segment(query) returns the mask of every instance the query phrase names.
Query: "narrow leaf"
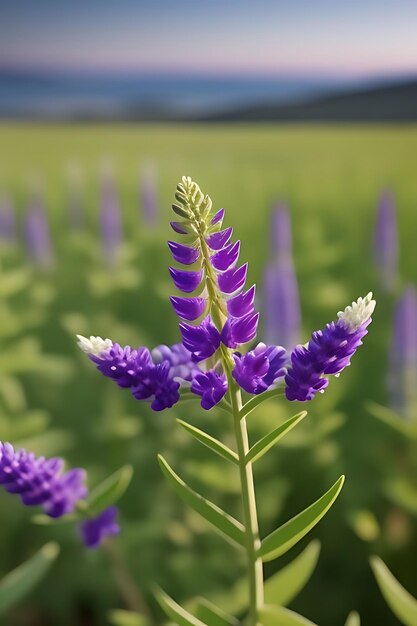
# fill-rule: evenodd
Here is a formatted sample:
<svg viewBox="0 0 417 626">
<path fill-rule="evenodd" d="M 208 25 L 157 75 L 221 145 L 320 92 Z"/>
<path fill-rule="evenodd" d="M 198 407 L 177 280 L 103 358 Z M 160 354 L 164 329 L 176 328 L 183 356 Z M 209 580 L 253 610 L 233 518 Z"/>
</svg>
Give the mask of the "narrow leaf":
<svg viewBox="0 0 417 626">
<path fill-rule="evenodd" d="M 281 397 L 285 394 L 282 389 L 271 389 L 273 390 L 266 391 L 251 398 L 242 408 L 239 414 L 240 418 L 246 417 L 254 410 L 260 405 L 267 400 Z"/>
<path fill-rule="evenodd" d="M 0 614 L 1 616 L 28 594 L 32 589 L 46 574 L 59 553 L 59 546 L 55 543 L 48 543 L 31 558 L 5 576 L 0 582 Z"/>
<path fill-rule="evenodd" d="M 158 590 L 156 594 L 156 598 L 162 609 L 169 619 L 173 620 L 178 626 L 209 626 L 202 621 L 192 615 L 179 605 L 162 590 Z"/>
<path fill-rule="evenodd" d="M 307 411 L 303 411 L 289 419 L 265 436 L 252 446 L 246 456 L 246 463 L 254 462 L 260 458 L 288 432 L 296 425 L 307 415 Z"/>
<path fill-rule="evenodd" d="M 129 465 L 125 465 L 107 478 L 94 489 L 86 501 L 87 507 L 94 513 L 98 513 L 119 500 L 129 486 L 133 473 L 133 468 Z"/>
<path fill-rule="evenodd" d="M 238 462 L 238 458 L 237 454 L 221 442 L 214 438 L 210 435 L 186 422 L 180 419 L 176 419 L 179 424 L 200 442 L 225 459 L 236 465 Z"/>
<path fill-rule="evenodd" d="M 375 556 L 370 559 L 370 563 L 381 592 L 390 608 L 397 618 L 406 626 L 417 626 L 417 600 L 407 591 L 402 586 L 393 575 L 381 559 Z"/>
<path fill-rule="evenodd" d="M 359 614 L 355 611 L 352 611 L 348 616 L 345 626 L 360 626 L 361 624 L 360 618 Z"/>
<path fill-rule="evenodd" d="M 221 509 L 190 488 L 172 469 L 164 458 L 158 454 L 158 458 L 162 471 L 183 501 L 185 502 L 218 530 L 228 538 L 240 545 L 244 545 L 244 528 L 242 524 L 226 513 Z"/>
<path fill-rule="evenodd" d="M 203 598 L 197 598 L 197 606 L 195 611 L 193 611 L 195 616 L 209 626 L 238 626 L 239 622 L 233 617 L 228 615 L 209 601 Z"/>
<path fill-rule="evenodd" d="M 310 578 L 317 564 L 320 552 L 320 541 L 314 540 L 307 546 L 301 554 L 265 582 L 265 603 L 273 605 L 287 606 L 300 592 Z"/>
<path fill-rule="evenodd" d="M 288 609 L 281 607 L 266 605 L 260 610 L 260 620 L 263 626 L 316 626 L 315 624 L 302 616 Z"/>
<path fill-rule="evenodd" d="M 294 545 L 312 529 L 322 518 L 333 504 L 340 492 L 344 482 L 344 476 L 341 476 L 331 488 L 319 499 L 306 509 L 274 531 L 264 539 L 258 553 L 266 562 L 282 555 Z"/>
<path fill-rule="evenodd" d="M 388 408 L 373 402 L 367 402 L 367 410 L 375 417 L 402 435 L 413 440 L 417 440 L 417 425 L 413 422 L 407 422 L 398 414 Z"/>
</svg>

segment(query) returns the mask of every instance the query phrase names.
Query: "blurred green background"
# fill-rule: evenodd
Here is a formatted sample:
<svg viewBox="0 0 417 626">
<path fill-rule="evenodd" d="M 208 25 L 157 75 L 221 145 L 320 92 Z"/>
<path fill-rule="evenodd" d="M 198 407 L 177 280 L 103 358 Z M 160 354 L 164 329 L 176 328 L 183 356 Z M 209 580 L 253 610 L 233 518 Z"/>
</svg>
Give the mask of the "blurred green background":
<svg viewBox="0 0 417 626">
<path fill-rule="evenodd" d="M 258 305 L 262 311 L 262 274 L 269 257 L 271 211 L 278 200 L 288 203 L 293 226 L 294 258 L 302 305 L 302 342 L 354 299 L 373 289 L 378 304 L 369 335 L 347 371 L 308 406 L 309 417 L 255 468 L 261 531 L 265 534 L 319 497 L 344 472 L 348 480 L 336 505 L 308 538 L 279 560 L 265 566 L 267 576 L 290 560 L 315 536 L 323 542 L 321 556 L 315 574 L 291 607 L 323 626 L 343 624 L 350 609 L 359 610 L 365 624 L 395 624 L 378 591 L 366 560 L 371 553 L 381 554 L 407 589 L 416 596 L 417 515 L 416 444 L 374 418 L 368 402 L 387 405 L 387 367 L 394 301 L 407 283 L 417 283 L 415 248 L 417 193 L 415 170 L 417 128 L 413 126 L 310 126 L 52 125 L 0 125 L 0 185 L 16 206 L 20 228 L 28 200 L 28 182 L 35 178 L 45 200 L 54 249 L 54 266 L 44 272 L 29 264 L 23 240 L 0 246 L 0 414 L 1 438 L 45 455 L 64 455 L 69 464 L 87 467 L 91 487 L 127 462 L 134 465 L 134 480 L 120 503 L 122 532 L 117 544 L 156 620 L 163 620 L 151 593 L 155 582 L 181 602 L 201 594 L 228 609 L 228 591 L 244 572 L 244 561 L 192 513 L 185 509 L 165 483 L 155 457 L 160 450 L 191 484 L 231 511 L 239 512 L 237 476 L 189 438 L 174 422 L 179 416 L 220 436 L 230 438 L 231 426 L 221 412 L 203 413 L 195 403 L 158 415 L 99 375 L 76 347 L 75 333 L 100 335 L 125 344 L 152 346 L 179 341 L 179 330 L 167 296 L 174 292 L 168 276 L 171 204 L 177 182 L 183 174 L 192 176 L 218 207 L 226 207 L 225 221 L 242 241 L 242 259 L 249 261 L 249 281 L 258 283 Z M 3 622 L 9 626 L 80 626 L 109 624 L 108 610 L 125 606 L 105 551 L 84 551 L 71 525 L 41 526 L 31 523 L 32 514 L 16 498 L 1 492 L 0 574 L 6 573 L 51 538 L 60 542 L 63 551 L 49 577 Z M 389 187 L 396 201 L 401 250 L 399 278 L 391 294 L 380 292 L 371 254 L 379 193 Z M 111 162 L 120 198 L 123 220 L 123 244 L 118 265 L 109 269 L 104 261 L 99 228 L 99 175 L 102 162 Z M 249 421 L 252 438 L 305 407 L 283 401 L 266 404 Z M 139 175 L 144 163 L 152 165 L 157 176 L 158 219 L 153 229 L 144 221 Z M 80 173 L 85 225 L 79 232 L 69 228 L 67 167 L 75 163 Z"/>
</svg>

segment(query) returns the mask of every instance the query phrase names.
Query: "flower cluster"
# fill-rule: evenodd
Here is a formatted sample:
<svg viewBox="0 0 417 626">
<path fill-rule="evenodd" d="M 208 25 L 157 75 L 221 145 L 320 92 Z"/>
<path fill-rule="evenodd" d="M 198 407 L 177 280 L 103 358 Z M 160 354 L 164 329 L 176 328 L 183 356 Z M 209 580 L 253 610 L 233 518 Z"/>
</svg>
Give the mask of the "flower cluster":
<svg viewBox="0 0 417 626">
<path fill-rule="evenodd" d="M 50 458 L 38 457 L 33 453 L 23 449 L 16 451 L 10 443 L 0 441 L 0 483 L 7 492 L 19 495 L 23 503 L 28 506 L 41 506 L 46 514 L 52 518 L 60 518 L 75 511 L 78 503 L 86 498 L 88 491 L 85 484 L 86 472 L 80 468 L 76 468 L 63 473 L 64 461 L 60 458 Z M 82 524 L 80 530 L 85 544 L 89 547 L 97 546 L 108 534 L 115 534 L 115 526 L 109 525 L 109 514 L 104 510 L 97 518 L 93 518 Z M 93 542 L 91 538 L 92 526 L 96 529 L 97 541 Z"/>
<path fill-rule="evenodd" d="M 239 265 L 240 241 L 232 242 L 232 227 L 222 229 L 225 212 L 223 208 L 213 214 L 211 199 L 203 194 L 197 184 L 185 176 L 177 187 L 176 201 L 172 208 L 181 219 L 171 223 L 172 229 L 184 239 L 180 243 L 169 240 L 168 245 L 177 267 L 168 268 L 174 283 L 183 295 L 170 297 L 174 310 L 181 320 L 179 327 L 183 342 L 170 347 L 160 345 L 151 352 L 145 347 L 133 349 L 93 335 L 88 339 L 78 335 L 80 348 L 85 352 L 103 374 L 111 378 L 121 387 L 129 388 L 136 399 L 150 401 L 152 409 L 158 411 L 171 407 L 179 400 L 181 387 L 187 387 L 200 398 L 203 409 L 210 409 L 222 400 L 231 385 L 236 385 L 249 394 L 259 395 L 284 381 L 287 400 L 309 401 L 319 391 L 323 392 L 328 383 L 327 375 L 338 375 L 350 362 L 351 357 L 361 343 L 375 306 L 371 293 L 355 302 L 337 315 L 339 319 L 313 334 L 308 344 L 296 347 L 289 357 L 284 347 L 260 343 L 245 354 L 245 344 L 252 343 L 256 336 L 259 315 L 254 309 L 255 285 L 245 291 L 247 264 Z"/>
</svg>

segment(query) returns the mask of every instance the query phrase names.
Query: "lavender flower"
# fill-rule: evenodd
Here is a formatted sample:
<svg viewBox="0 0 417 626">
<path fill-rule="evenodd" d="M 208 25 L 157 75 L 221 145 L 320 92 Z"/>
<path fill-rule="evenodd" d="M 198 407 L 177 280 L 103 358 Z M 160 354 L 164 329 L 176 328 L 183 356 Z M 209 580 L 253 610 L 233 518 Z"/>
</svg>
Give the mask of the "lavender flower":
<svg viewBox="0 0 417 626">
<path fill-rule="evenodd" d="M 259 394 L 269 389 L 276 383 L 278 379 L 284 376 L 286 372 L 285 365 L 287 361 L 287 355 L 285 349 L 277 346 L 267 346 L 260 342 L 257 347 L 243 356 L 237 353 L 234 354 L 235 366 L 233 372 L 233 376 L 237 383 L 247 392 L 253 394 Z"/>
<path fill-rule="evenodd" d="M 323 392 L 329 381 L 322 376 L 332 374 L 338 376 L 343 369 L 350 364 L 351 357 L 362 343 L 361 339 L 367 334 L 367 327 L 371 321 L 371 316 L 375 307 L 375 302 L 372 298 L 372 292 L 364 298 L 360 298 L 342 312 L 338 312 L 338 320 L 329 324 L 322 330 L 314 332 L 308 344 L 304 346 L 299 346 L 291 353 L 291 365 L 285 378 L 287 400 L 293 400 L 304 401 L 311 400 L 318 391 Z"/>
<path fill-rule="evenodd" d="M 105 169 L 102 174 L 101 183 L 101 206 L 100 217 L 101 233 L 104 257 L 107 264 L 110 268 L 114 268 L 118 262 L 118 258 L 122 242 L 122 220 L 119 200 L 114 180 L 109 170 Z"/>
<path fill-rule="evenodd" d="M 48 516 L 57 518 L 73 512 L 78 502 L 86 497 L 87 491 L 85 484 L 86 474 L 83 469 L 73 469 L 63 474 L 63 460 L 59 458 L 46 459 L 42 457 L 37 457 L 33 454 L 23 449 L 16 451 L 10 443 L 0 442 L 0 483 L 8 493 L 19 494 L 23 503 L 28 506 L 40 505 Z"/>
<path fill-rule="evenodd" d="M 97 516 L 97 517 L 84 520 L 79 525 L 79 529 L 81 537 L 87 548 L 98 548 L 106 537 L 118 535 L 120 532 L 120 527 L 116 520 L 118 513 L 118 507 L 110 506 Z"/>
<path fill-rule="evenodd" d="M 145 163 L 141 170 L 140 183 L 141 204 L 144 217 L 147 224 L 152 227 L 156 225 L 158 218 L 158 208 L 157 187 L 156 172 L 151 163 Z"/>
<path fill-rule="evenodd" d="M 14 208 L 9 199 L 3 196 L 0 200 L 0 240 L 6 243 L 10 243 L 16 241 L 16 218 Z"/>
<path fill-rule="evenodd" d="M 374 261 L 379 274 L 381 286 L 388 292 L 393 288 L 397 275 L 398 255 L 398 236 L 396 220 L 396 213 L 395 204 L 392 196 L 386 190 L 380 197 L 377 213 L 377 219 L 375 228 L 374 247 Z"/>
<path fill-rule="evenodd" d="M 50 269 L 53 264 L 53 258 L 52 243 L 50 235 L 48 221 L 46 211 L 43 203 L 39 198 L 33 198 L 29 205 L 26 213 L 24 226 L 26 246 L 30 260 L 37 266 L 43 269 Z"/>
<path fill-rule="evenodd" d="M 129 346 L 122 347 L 108 339 L 92 336 L 88 339 L 78 334 L 78 344 L 82 351 L 86 353 L 101 373 L 115 381 L 120 387 L 129 388 L 132 394 L 136 399 L 150 401 L 152 410 L 158 411 L 172 407 L 180 398 L 179 390 L 181 386 L 189 386 L 196 366 L 191 360 L 191 354 L 182 346 L 177 344 L 169 348 L 165 346 L 159 346 L 151 353 L 145 346 L 134 350 Z"/>
<path fill-rule="evenodd" d="M 272 237 L 273 241 L 272 262 L 266 266 L 264 277 L 264 298 L 265 334 L 267 343 L 284 346 L 288 349 L 292 349 L 298 342 L 299 338 L 301 318 L 298 285 L 292 258 L 292 251 L 291 228 L 289 215 L 285 206 L 279 205 L 272 215 Z"/>
<path fill-rule="evenodd" d="M 391 407 L 404 417 L 410 419 L 416 415 L 417 405 L 417 292 L 413 286 L 409 286 L 404 292 L 398 301 L 395 312 L 390 354 L 388 383 Z"/>
</svg>

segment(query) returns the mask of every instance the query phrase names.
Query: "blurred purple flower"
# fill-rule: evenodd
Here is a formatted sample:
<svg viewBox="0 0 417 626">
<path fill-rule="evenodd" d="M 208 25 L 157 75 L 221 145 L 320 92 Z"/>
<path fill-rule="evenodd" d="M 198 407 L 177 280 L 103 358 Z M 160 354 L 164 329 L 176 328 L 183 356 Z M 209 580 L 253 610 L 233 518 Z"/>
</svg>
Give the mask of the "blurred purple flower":
<svg viewBox="0 0 417 626">
<path fill-rule="evenodd" d="M 147 225 L 153 227 L 157 224 L 159 212 L 158 207 L 157 179 L 155 167 L 150 163 L 145 163 L 141 169 L 140 176 L 140 189 L 141 205 L 145 221 Z"/>
<path fill-rule="evenodd" d="M 417 292 L 413 286 L 409 286 L 405 290 L 397 303 L 395 311 L 390 353 L 388 383 L 391 407 L 407 419 L 416 418 L 417 404 Z"/>
<path fill-rule="evenodd" d="M 396 209 L 393 197 L 387 190 L 381 194 L 378 205 L 374 239 L 374 262 L 380 278 L 381 287 L 387 291 L 391 291 L 397 278 L 398 254 L 398 237 L 396 217 Z"/>
<path fill-rule="evenodd" d="M 9 198 L 5 197 L 0 198 L 0 240 L 4 242 L 10 243 L 16 241 L 16 217 L 15 213 L 14 208 Z"/>
<path fill-rule="evenodd" d="M 114 505 L 107 508 L 96 517 L 84 520 L 79 525 L 79 529 L 81 537 L 86 547 L 91 548 L 96 548 L 100 546 L 103 541 L 108 537 L 118 535 L 120 532 L 120 527 L 117 522 L 118 510 Z"/>
<path fill-rule="evenodd" d="M 288 211 L 284 205 L 279 205 L 274 212 L 272 218 L 272 240 L 273 248 L 271 254 L 272 259 L 265 269 L 264 278 L 264 314 L 265 338 L 267 343 L 273 345 L 281 345 L 290 350 L 299 342 L 301 318 L 298 285 L 292 258 L 292 247 L 290 217 Z"/>
<path fill-rule="evenodd" d="M 33 197 L 28 206 L 25 218 L 24 229 L 26 247 L 28 255 L 33 264 L 43 269 L 50 269 L 53 265 L 53 255 L 52 244 L 46 210 L 43 203 L 39 197 Z"/>
<path fill-rule="evenodd" d="M 100 221 L 104 258 L 108 267 L 113 268 L 117 265 L 118 259 L 123 237 L 122 232 L 122 218 L 119 198 L 114 179 L 112 174 L 107 168 L 102 172 L 101 183 L 101 200 Z"/>
</svg>

